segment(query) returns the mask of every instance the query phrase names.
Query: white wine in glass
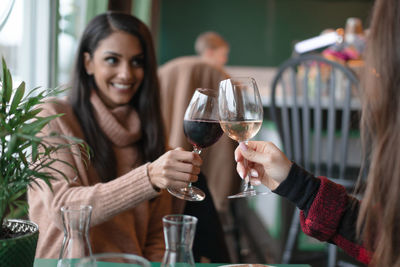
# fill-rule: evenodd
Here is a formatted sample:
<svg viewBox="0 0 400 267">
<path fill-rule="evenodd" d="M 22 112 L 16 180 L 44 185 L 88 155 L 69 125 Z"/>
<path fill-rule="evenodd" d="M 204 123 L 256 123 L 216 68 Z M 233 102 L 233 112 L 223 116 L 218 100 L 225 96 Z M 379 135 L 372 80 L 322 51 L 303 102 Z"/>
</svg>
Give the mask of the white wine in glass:
<svg viewBox="0 0 400 267">
<path fill-rule="evenodd" d="M 237 141 L 246 143 L 257 134 L 261 127 L 263 119 L 263 108 L 257 85 L 254 79 L 249 77 L 234 77 L 220 82 L 219 91 L 219 117 L 222 130 L 232 139 Z M 271 191 L 262 192 L 256 191 L 250 182 L 249 176 L 247 174 L 243 191 L 235 195 L 229 196 L 227 198 L 238 198 L 259 195 L 269 194 Z M 245 168 L 247 168 L 247 162 L 245 159 L 244 162 Z"/>
<path fill-rule="evenodd" d="M 256 135 L 260 129 L 262 124 L 262 120 L 244 120 L 242 121 L 221 121 L 220 123 L 221 127 L 223 130 L 230 138 L 239 142 L 245 141 L 250 139 Z"/>
</svg>

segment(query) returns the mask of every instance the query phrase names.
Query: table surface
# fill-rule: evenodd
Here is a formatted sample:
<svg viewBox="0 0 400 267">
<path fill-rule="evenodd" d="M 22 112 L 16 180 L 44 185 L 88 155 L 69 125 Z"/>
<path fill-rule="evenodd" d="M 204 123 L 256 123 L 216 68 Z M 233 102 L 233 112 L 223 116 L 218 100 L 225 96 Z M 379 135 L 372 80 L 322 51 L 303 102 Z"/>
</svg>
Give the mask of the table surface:
<svg viewBox="0 0 400 267">
<path fill-rule="evenodd" d="M 57 260 L 55 259 L 35 259 L 34 266 L 35 267 L 56 267 L 57 265 Z M 281 267 L 310 267 L 310 265 L 304 264 L 271 264 L 268 266 Z M 201 267 L 215 267 L 225 265 L 227 264 L 212 264 L 196 263 L 196 266 Z M 108 263 L 101 266 L 113 267 L 117 267 L 122 265 L 123 264 L 113 263 Z M 152 267 L 159 267 L 161 263 L 157 262 L 153 262 L 151 263 Z"/>
</svg>

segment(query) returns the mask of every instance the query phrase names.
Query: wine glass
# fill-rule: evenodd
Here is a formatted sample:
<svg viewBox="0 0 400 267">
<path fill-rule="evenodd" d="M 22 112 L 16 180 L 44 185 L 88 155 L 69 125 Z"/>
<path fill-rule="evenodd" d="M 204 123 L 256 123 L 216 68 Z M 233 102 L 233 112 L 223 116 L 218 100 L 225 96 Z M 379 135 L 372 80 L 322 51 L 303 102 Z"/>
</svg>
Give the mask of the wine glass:
<svg viewBox="0 0 400 267">
<path fill-rule="evenodd" d="M 239 142 L 243 142 L 247 144 L 247 141 L 256 135 L 261 127 L 263 119 L 263 107 L 256 82 L 253 78 L 247 77 L 238 77 L 224 80 L 220 82 L 219 91 L 219 108 L 220 124 L 222 129 L 230 138 Z M 245 183 L 243 191 L 235 195 L 229 196 L 227 198 L 236 198 L 268 194 L 271 192 L 257 192 L 250 183 L 249 175 L 247 174 L 244 180 Z M 244 165 L 247 170 L 248 167 L 247 160 L 244 160 Z"/>
<path fill-rule="evenodd" d="M 218 108 L 218 92 L 217 90 L 202 88 L 196 89 L 186 110 L 183 125 L 185 135 L 190 143 L 193 145 L 193 151 L 198 154 L 200 154 L 203 148 L 210 146 L 219 140 L 223 133 L 219 123 Z M 203 191 L 189 183 L 187 187 L 181 188 L 168 188 L 168 191 L 173 195 L 184 200 L 195 201 L 201 201 L 206 197 Z"/>
</svg>

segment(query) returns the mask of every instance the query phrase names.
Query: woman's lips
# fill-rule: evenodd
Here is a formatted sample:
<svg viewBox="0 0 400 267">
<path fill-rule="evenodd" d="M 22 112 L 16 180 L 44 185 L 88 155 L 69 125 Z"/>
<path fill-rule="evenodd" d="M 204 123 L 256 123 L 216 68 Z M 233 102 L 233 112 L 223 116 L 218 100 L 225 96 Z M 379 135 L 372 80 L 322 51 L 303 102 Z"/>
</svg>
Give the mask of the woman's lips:
<svg viewBox="0 0 400 267">
<path fill-rule="evenodd" d="M 133 89 L 133 84 L 131 83 L 127 84 L 119 83 L 111 83 L 112 88 L 113 87 L 119 91 L 127 91 L 131 89 L 132 87 Z"/>
</svg>

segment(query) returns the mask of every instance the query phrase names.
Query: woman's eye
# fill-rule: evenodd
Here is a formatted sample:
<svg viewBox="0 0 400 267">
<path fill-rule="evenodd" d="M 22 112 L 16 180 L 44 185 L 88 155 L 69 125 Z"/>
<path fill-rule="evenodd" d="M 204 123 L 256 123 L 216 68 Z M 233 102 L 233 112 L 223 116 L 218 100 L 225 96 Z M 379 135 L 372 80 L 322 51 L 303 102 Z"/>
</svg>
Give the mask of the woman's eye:
<svg viewBox="0 0 400 267">
<path fill-rule="evenodd" d="M 105 60 L 106 62 L 110 64 L 114 64 L 117 63 L 117 59 L 114 57 L 107 57 Z"/>
<path fill-rule="evenodd" d="M 133 59 L 131 63 L 133 67 L 142 67 L 144 66 L 144 62 L 143 58 L 137 58 Z"/>
</svg>

